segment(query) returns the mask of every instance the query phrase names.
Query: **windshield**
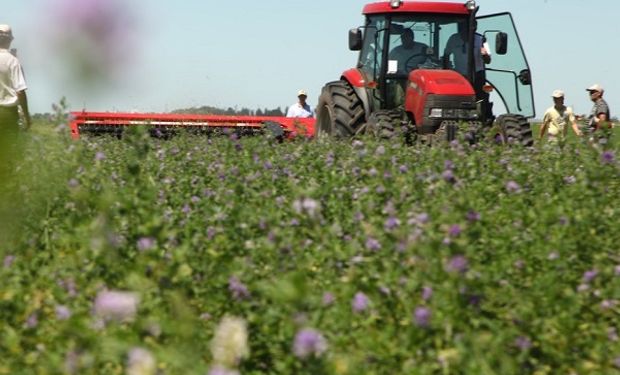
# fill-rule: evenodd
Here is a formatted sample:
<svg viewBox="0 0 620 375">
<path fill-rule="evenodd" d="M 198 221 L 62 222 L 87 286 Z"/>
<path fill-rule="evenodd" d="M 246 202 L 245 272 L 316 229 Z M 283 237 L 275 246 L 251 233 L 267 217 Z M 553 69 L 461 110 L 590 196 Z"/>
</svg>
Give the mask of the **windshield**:
<svg viewBox="0 0 620 375">
<path fill-rule="evenodd" d="M 395 78 L 405 78 L 412 70 L 420 68 L 444 68 L 456 70 L 464 74 L 469 71 L 467 54 L 469 49 L 467 34 L 467 18 L 463 16 L 424 14 L 413 14 L 381 15 L 368 16 L 366 24 L 363 47 L 361 51 L 358 67 L 364 71 L 371 80 L 377 80 L 382 73 Z M 383 58 L 387 52 L 387 59 Z"/>
</svg>

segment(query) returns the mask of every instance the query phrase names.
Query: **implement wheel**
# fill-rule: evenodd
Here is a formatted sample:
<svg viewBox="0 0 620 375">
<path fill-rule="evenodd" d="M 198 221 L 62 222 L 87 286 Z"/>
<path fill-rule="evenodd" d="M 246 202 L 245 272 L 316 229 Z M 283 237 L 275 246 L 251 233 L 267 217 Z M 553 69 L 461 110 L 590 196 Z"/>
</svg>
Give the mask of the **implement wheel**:
<svg viewBox="0 0 620 375">
<path fill-rule="evenodd" d="M 506 115 L 501 115 L 496 119 L 496 123 L 499 127 L 501 139 L 503 143 L 512 144 L 519 144 L 525 147 L 529 147 L 533 146 L 533 137 L 531 127 L 528 121 L 524 116 L 513 114 L 504 114 Z"/>
<path fill-rule="evenodd" d="M 365 114 L 362 102 L 348 83 L 344 81 L 333 81 L 324 86 L 320 95 L 317 107 L 317 115 L 316 130 L 318 138 L 326 137 L 347 138 L 354 136 L 360 129 L 365 122 Z"/>
</svg>

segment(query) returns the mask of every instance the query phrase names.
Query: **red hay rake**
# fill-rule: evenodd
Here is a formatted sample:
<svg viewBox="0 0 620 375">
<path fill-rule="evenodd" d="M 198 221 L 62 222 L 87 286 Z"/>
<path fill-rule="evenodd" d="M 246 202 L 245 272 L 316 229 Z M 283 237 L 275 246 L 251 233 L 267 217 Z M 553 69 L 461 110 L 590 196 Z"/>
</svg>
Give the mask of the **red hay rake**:
<svg viewBox="0 0 620 375">
<path fill-rule="evenodd" d="M 192 134 L 228 134 L 249 135 L 270 132 L 278 138 L 313 137 L 315 118 L 293 118 L 270 116 L 238 116 L 216 115 L 174 114 L 140 113 L 125 113 L 91 112 L 70 112 L 70 127 L 72 139 L 79 139 L 83 134 L 109 135 L 121 137 L 125 129 L 138 126 L 147 127 L 152 136 L 165 138 L 185 131 Z"/>
</svg>

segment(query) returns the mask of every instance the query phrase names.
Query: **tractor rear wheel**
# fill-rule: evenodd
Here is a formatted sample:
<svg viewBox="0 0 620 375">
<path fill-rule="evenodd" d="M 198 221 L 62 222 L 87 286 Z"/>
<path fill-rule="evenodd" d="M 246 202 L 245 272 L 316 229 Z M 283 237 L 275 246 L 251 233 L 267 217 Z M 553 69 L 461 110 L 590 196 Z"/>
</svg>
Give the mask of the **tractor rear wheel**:
<svg viewBox="0 0 620 375">
<path fill-rule="evenodd" d="M 504 114 L 497 117 L 496 122 L 500 131 L 500 136 L 503 143 L 516 143 L 525 147 L 529 147 L 533 146 L 533 137 L 531 127 L 527 119 L 523 115 L 509 114 Z"/>
<path fill-rule="evenodd" d="M 316 132 L 318 138 L 324 137 L 347 138 L 354 136 L 360 129 L 365 122 L 365 113 L 362 102 L 348 83 L 344 81 L 333 81 L 325 85 L 322 90 L 317 106 L 317 113 Z"/>
</svg>

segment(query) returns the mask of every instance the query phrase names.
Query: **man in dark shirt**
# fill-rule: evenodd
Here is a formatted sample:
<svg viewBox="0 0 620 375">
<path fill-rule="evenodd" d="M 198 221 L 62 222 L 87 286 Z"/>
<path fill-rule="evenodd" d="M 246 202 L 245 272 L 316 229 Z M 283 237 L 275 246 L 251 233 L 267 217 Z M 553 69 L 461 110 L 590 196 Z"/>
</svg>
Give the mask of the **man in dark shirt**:
<svg viewBox="0 0 620 375">
<path fill-rule="evenodd" d="M 589 119 L 588 126 L 589 130 L 593 132 L 603 128 L 611 128 L 609 106 L 603 98 L 604 90 L 599 84 L 595 84 L 585 90 L 589 92 L 590 98 L 594 104 Z"/>
</svg>

